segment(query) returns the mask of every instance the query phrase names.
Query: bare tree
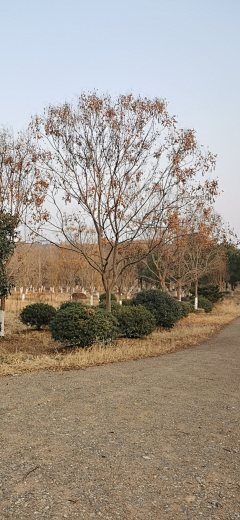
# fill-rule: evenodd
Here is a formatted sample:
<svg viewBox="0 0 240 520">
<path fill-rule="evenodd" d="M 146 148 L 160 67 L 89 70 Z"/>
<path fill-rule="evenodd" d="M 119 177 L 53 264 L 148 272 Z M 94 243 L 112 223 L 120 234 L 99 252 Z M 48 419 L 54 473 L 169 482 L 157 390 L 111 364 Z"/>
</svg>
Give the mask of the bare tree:
<svg viewBox="0 0 240 520">
<path fill-rule="evenodd" d="M 147 230 L 150 237 L 148 251 L 154 250 L 158 242 L 158 226 L 166 229 L 172 216 L 182 205 L 186 205 L 188 198 L 199 185 L 197 178 L 199 173 L 204 174 L 214 168 L 215 158 L 209 151 L 205 155 L 197 143 L 194 131 L 177 129 L 175 117 L 169 117 L 166 101 L 157 99 L 135 98 L 131 95 L 121 96 L 114 100 L 108 95 L 99 96 L 94 93 L 88 95 L 82 94 L 75 105 L 66 103 L 58 106 L 49 106 L 41 117 L 37 117 L 32 121 L 31 128 L 36 140 L 36 155 L 42 159 L 38 163 L 42 170 L 43 179 L 51 179 L 52 190 L 50 195 L 56 209 L 55 218 L 48 221 L 56 233 L 61 233 L 75 251 L 84 257 L 90 265 L 100 273 L 107 297 L 106 302 L 107 311 L 111 309 L 111 292 L 118 278 L 127 267 L 137 262 L 147 255 L 146 248 L 142 246 L 144 234 Z M 92 257 L 86 244 L 86 230 L 91 222 L 91 240 L 97 244 L 97 252 Z M 61 199 L 73 209 L 71 215 L 67 214 L 61 204 Z M 209 185 L 209 193 L 216 193 L 216 181 Z M 133 253 L 132 244 L 138 244 Z"/>
<path fill-rule="evenodd" d="M 218 271 L 225 254 L 221 246 L 224 239 L 224 231 L 220 216 L 211 211 L 207 214 L 203 215 L 194 225 L 191 233 L 187 238 L 187 242 L 184 254 L 185 276 L 185 281 L 190 281 L 194 283 L 195 291 L 195 309 L 198 309 L 198 284 L 201 277 Z"/>
<path fill-rule="evenodd" d="M 15 225 L 12 235 L 10 239 L 12 242 L 20 238 L 19 226 L 28 220 L 35 231 L 41 221 L 47 215 L 42 210 L 42 206 L 48 185 L 48 182 L 42 179 L 36 165 L 36 153 L 28 135 L 22 133 L 15 139 L 12 131 L 5 129 L 0 131 L 0 213 L 14 219 Z M 4 320 L 5 301 L 6 295 L 3 291 L 0 295 L 2 318 Z"/>
</svg>

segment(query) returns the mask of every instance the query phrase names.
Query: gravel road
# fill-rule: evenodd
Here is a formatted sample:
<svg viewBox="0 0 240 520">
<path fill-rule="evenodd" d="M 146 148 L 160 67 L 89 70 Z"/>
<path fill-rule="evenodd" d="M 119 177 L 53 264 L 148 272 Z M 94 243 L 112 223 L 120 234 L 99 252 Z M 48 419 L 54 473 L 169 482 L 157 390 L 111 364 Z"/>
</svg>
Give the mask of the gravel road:
<svg viewBox="0 0 240 520">
<path fill-rule="evenodd" d="M 0 426 L 1 451 L 0 461 L 0 516 L 1 520 L 49 519 L 56 520 L 68 519 L 141 520 L 181 519 L 198 518 L 230 520 L 240 518 L 239 411 L 240 323 L 239 318 L 213 338 L 200 346 L 156 358 L 62 373 L 44 372 L 1 379 Z"/>
</svg>

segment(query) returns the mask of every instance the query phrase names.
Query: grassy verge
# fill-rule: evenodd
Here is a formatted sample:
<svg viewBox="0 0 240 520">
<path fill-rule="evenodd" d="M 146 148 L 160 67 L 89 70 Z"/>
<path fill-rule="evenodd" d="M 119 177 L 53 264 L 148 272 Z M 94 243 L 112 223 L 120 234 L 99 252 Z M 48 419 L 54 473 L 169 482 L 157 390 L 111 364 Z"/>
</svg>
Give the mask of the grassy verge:
<svg viewBox="0 0 240 520">
<path fill-rule="evenodd" d="M 211 337 L 227 324 L 240 316 L 240 299 L 229 299 L 215 305 L 213 311 L 208 314 L 191 314 L 179 321 L 171 331 L 158 329 L 150 336 L 144 339 L 120 339 L 106 348 L 100 345 L 94 345 L 90 350 L 64 348 L 52 340 L 48 331 L 37 332 L 33 331 L 24 331 L 19 334 L 12 334 L 0 340 L 0 375 L 4 376 L 47 369 L 60 371 L 64 370 L 84 368 L 109 363 L 147 358 L 173 352 L 179 349 L 197 345 Z"/>
</svg>

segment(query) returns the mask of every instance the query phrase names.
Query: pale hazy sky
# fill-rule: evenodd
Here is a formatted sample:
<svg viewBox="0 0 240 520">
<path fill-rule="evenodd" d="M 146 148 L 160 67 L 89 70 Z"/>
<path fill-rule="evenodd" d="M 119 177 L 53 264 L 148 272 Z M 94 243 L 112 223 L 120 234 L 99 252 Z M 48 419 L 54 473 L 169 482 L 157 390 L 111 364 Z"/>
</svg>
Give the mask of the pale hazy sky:
<svg viewBox="0 0 240 520">
<path fill-rule="evenodd" d="M 178 115 L 179 126 L 195 128 L 199 142 L 218 155 L 216 173 L 223 192 L 215 207 L 240 236 L 240 10 L 240 0 L 68 0 L 1 0 L 0 7 L 0 124 L 10 126 L 17 130 L 26 127 L 32 114 L 40 113 L 45 105 L 69 100 L 83 91 L 98 89 L 100 93 L 107 91 L 113 95 L 130 92 L 150 97 L 163 97 L 168 100 L 170 113 Z"/>
</svg>

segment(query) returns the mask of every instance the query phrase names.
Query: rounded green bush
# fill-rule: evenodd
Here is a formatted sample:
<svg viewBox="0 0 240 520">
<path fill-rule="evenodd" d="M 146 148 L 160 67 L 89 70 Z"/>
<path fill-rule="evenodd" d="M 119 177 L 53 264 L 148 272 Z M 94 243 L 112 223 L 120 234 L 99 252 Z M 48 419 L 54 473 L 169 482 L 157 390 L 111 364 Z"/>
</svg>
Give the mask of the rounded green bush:
<svg viewBox="0 0 240 520">
<path fill-rule="evenodd" d="M 80 301 L 75 301 L 69 300 L 69 301 L 61 303 L 61 304 L 58 310 L 62 310 L 68 308 L 78 308 L 79 306 L 82 307 L 86 308 L 90 308 L 92 307 Z"/>
<path fill-rule="evenodd" d="M 106 300 L 106 293 L 102 293 L 104 294 L 101 294 L 99 298 L 99 302 L 107 301 Z M 112 293 L 111 294 L 111 302 L 115 301 L 116 303 L 117 301 L 117 300 L 116 296 Z"/>
<path fill-rule="evenodd" d="M 102 341 L 106 344 L 114 339 L 117 335 L 117 320 L 111 313 L 107 313 L 102 309 L 90 307 L 78 302 L 74 303 L 70 302 L 64 308 L 60 308 L 55 317 L 51 322 L 49 326 L 53 339 L 67 345 L 71 345 L 83 347 L 83 348 L 89 346 L 98 340 Z"/>
<path fill-rule="evenodd" d="M 154 331 L 156 325 L 156 321 L 153 315 L 141 305 L 136 306 L 128 306 L 122 307 L 121 311 L 118 315 L 118 320 L 120 333 L 125 336 L 129 338 L 140 338 L 146 336 L 150 334 Z"/>
<path fill-rule="evenodd" d="M 206 313 L 208 313 L 212 311 L 212 305 L 211 301 L 204 297 L 200 296 L 198 300 L 198 308 L 200 308 L 204 309 Z M 191 302 L 190 303 L 194 304 L 194 299 L 193 299 L 189 301 Z"/>
<path fill-rule="evenodd" d="M 210 285 L 203 286 L 198 288 L 199 297 L 203 297 L 207 299 L 212 303 L 216 303 L 219 299 L 223 299 L 224 293 L 220 291 L 220 287 L 218 285 L 208 284 Z"/>
<path fill-rule="evenodd" d="M 131 299 L 123 299 L 122 302 L 122 306 L 130 306 L 131 304 Z"/>
<path fill-rule="evenodd" d="M 182 308 L 182 317 L 186 317 L 192 312 L 194 312 L 194 305 L 192 303 L 184 301 L 182 301 L 178 303 L 180 303 Z"/>
<path fill-rule="evenodd" d="M 182 317 L 182 308 L 180 302 L 178 302 L 170 295 L 159 290 L 149 290 L 147 291 L 143 291 L 138 293 L 136 297 L 131 300 L 131 305 L 143 305 L 146 309 L 152 313 L 155 318 L 157 326 L 161 326 L 167 328 L 172 328 L 177 321 Z"/>
<path fill-rule="evenodd" d="M 57 311 L 53 306 L 47 304 L 41 303 L 37 303 L 35 304 L 29 305 L 24 308 L 20 314 L 20 319 L 23 324 L 29 326 L 35 326 L 37 330 L 40 330 L 42 326 L 47 326 L 55 316 Z"/>
</svg>

